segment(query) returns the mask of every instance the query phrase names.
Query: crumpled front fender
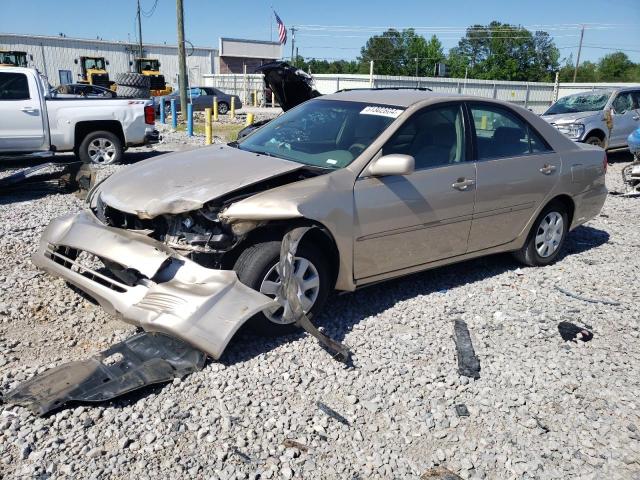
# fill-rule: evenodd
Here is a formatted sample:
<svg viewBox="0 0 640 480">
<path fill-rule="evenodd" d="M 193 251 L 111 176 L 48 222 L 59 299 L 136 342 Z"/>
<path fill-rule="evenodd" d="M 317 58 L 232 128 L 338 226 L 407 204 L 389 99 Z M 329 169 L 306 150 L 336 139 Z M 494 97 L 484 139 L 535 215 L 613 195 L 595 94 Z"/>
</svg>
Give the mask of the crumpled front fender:
<svg viewBox="0 0 640 480">
<path fill-rule="evenodd" d="M 272 304 L 273 300 L 241 283 L 234 271 L 207 269 L 183 257 L 163 244 L 140 233 L 103 226 L 88 210 L 77 214 L 55 219 L 44 231 L 38 251 L 32 257 L 34 264 L 51 274 L 63 278 L 97 300 L 105 310 L 120 317 L 125 321 L 139 326 L 148 331 L 161 332 L 178 338 L 218 359 L 237 330 L 251 317 Z M 82 262 L 75 257 L 76 251 L 85 252 L 141 273 L 144 277 L 134 285 L 127 285 L 104 270 Z"/>
</svg>

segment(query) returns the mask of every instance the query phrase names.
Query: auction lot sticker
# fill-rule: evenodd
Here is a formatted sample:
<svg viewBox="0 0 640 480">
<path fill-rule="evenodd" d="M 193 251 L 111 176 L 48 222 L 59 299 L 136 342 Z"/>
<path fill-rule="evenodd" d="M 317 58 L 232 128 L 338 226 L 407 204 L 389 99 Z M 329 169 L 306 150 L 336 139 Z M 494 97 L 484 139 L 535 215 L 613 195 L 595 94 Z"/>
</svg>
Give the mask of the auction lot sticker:
<svg viewBox="0 0 640 480">
<path fill-rule="evenodd" d="M 389 107 L 377 106 L 367 106 L 359 113 L 362 114 L 373 115 L 384 116 L 392 118 L 396 118 L 404 111 L 401 109 L 393 108 Z"/>
</svg>

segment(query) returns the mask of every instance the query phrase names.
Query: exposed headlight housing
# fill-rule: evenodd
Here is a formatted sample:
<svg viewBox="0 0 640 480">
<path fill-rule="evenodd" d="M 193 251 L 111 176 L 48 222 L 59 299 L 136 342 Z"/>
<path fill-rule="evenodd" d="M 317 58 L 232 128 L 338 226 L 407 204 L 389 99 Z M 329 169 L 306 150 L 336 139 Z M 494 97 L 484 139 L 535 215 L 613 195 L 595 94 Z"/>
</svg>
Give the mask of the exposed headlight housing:
<svg viewBox="0 0 640 480">
<path fill-rule="evenodd" d="M 231 224 L 231 229 L 233 233 L 237 236 L 241 236 L 245 234 L 254 229 L 263 223 L 259 221 L 245 220 L 241 220 L 243 221 L 238 221 Z"/>
<path fill-rule="evenodd" d="M 585 125 L 578 123 L 573 124 L 561 125 L 555 124 L 556 128 L 562 133 L 566 135 L 572 139 L 577 139 L 581 138 L 584 133 L 585 129 Z"/>
</svg>

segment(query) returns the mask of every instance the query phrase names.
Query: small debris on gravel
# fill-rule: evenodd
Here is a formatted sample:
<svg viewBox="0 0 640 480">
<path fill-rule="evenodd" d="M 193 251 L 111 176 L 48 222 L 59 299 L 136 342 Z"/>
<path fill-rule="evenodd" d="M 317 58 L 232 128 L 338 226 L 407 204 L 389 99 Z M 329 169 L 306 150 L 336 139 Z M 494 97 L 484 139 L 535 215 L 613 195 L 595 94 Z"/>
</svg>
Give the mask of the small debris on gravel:
<svg viewBox="0 0 640 480">
<path fill-rule="evenodd" d="M 312 337 L 301 333 L 273 339 L 242 332 L 231 342 L 223 358 L 184 378 L 99 405 L 78 405 L 41 418 L 18 406 L 0 404 L 0 478 L 201 478 L 418 479 L 437 466 L 464 479 L 500 479 L 637 478 L 640 474 L 640 408 L 640 308 L 640 228 L 638 199 L 610 195 L 600 216 L 571 232 L 558 262 L 543 268 L 523 268 L 508 255 L 491 256 L 425 272 L 333 298 L 314 323 L 353 351 L 353 369 L 331 360 Z M 34 268 L 29 258 L 49 220 L 84 208 L 74 194 L 21 192 L 0 198 L 0 392 L 6 392 L 45 369 L 85 358 L 133 335 L 136 329 L 113 317 L 63 282 Z M 124 164 L 98 168 L 98 181 L 130 164 L 171 151 L 202 147 L 203 137 L 188 138 L 181 132 L 167 134 L 158 146 L 128 149 Z M 458 374 L 451 329 L 454 318 L 466 321 L 483 368 L 478 380 Z M 589 342 L 564 342 L 557 331 L 559 321 L 589 327 L 595 337 Z M 620 171 L 631 159 L 629 154 L 609 154 L 608 188 L 622 191 Z M 621 303 L 616 305 L 578 301 L 555 289 L 556 284 L 569 291 Z M 349 421 L 349 427 L 319 410 L 318 400 Z M 454 405 L 466 404 L 471 416 L 459 419 Z M 283 445 L 288 438 L 308 447 L 308 451 Z M 26 167 L 25 163 L 6 165 L 8 171 Z"/>
<path fill-rule="evenodd" d="M 565 342 L 569 341 L 573 341 L 580 340 L 584 342 L 590 341 L 593 337 L 593 333 L 585 327 L 580 327 L 574 323 L 568 322 L 560 322 L 558 325 L 558 330 L 562 338 Z"/>
<path fill-rule="evenodd" d="M 475 352 L 467 325 L 465 321 L 458 319 L 454 320 L 454 336 L 457 354 L 458 364 L 458 371 L 460 375 L 476 379 L 480 378 L 480 362 Z"/>
</svg>

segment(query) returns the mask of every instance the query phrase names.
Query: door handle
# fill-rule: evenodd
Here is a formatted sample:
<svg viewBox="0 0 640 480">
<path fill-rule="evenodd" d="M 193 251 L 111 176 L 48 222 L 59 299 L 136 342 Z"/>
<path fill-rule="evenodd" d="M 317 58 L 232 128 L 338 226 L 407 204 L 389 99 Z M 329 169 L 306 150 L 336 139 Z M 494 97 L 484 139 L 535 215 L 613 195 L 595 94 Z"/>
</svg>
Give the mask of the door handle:
<svg viewBox="0 0 640 480">
<path fill-rule="evenodd" d="M 553 173 L 556 169 L 556 167 L 552 165 L 546 164 L 539 170 L 542 174 L 549 175 Z"/>
<path fill-rule="evenodd" d="M 28 113 L 37 113 L 38 111 L 39 110 L 35 107 L 30 106 L 26 106 L 21 108 L 21 111 Z"/>
<path fill-rule="evenodd" d="M 462 191 L 463 191 L 467 190 L 469 186 L 475 185 L 475 181 L 470 179 L 460 178 L 456 180 L 456 182 L 452 184 L 452 188 Z"/>
</svg>

